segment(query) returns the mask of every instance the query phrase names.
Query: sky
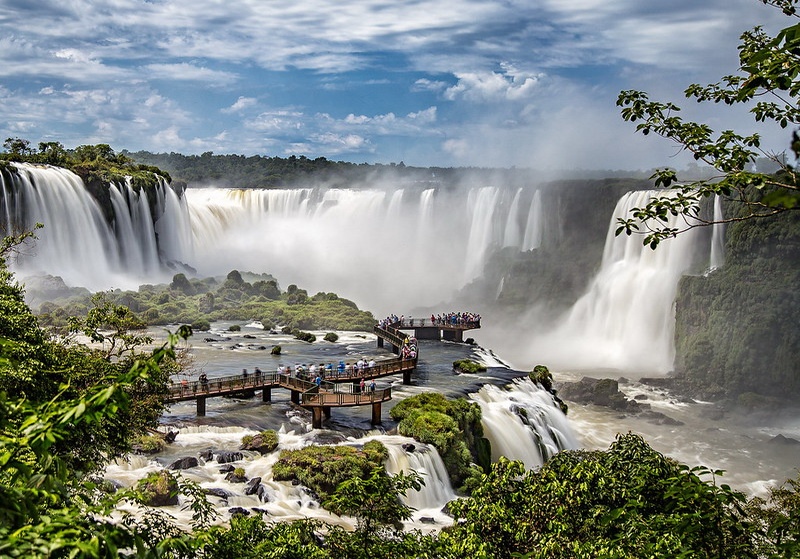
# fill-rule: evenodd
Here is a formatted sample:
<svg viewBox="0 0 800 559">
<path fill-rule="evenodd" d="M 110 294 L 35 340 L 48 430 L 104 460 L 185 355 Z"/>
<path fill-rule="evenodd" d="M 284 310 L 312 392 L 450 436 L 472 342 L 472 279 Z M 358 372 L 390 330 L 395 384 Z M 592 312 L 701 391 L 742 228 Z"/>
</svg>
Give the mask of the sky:
<svg viewBox="0 0 800 559">
<path fill-rule="evenodd" d="M 676 102 L 685 108 L 685 117 L 705 121 L 715 129 L 757 130 L 749 114 L 685 100 L 682 91 L 691 83 L 712 83 L 738 69 L 737 46 L 741 33 L 759 24 L 773 31 L 795 22 L 757 0 L 183 0 L 0 0 L 0 138 L 21 137 L 31 142 L 58 141 L 69 148 L 84 144 L 106 143 L 116 150 L 315 157 L 354 162 L 435 166 L 524 167 L 538 169 L 645 169 L 688 162 L 669 141 L 636 133 L 634 124 L 623 122 L 615 103 L 621 89 L 646 90 L 652 99 Z M 788 144 L 787 133 L 765 129 L 765 145 L 781 152 Z"/>
</svg>

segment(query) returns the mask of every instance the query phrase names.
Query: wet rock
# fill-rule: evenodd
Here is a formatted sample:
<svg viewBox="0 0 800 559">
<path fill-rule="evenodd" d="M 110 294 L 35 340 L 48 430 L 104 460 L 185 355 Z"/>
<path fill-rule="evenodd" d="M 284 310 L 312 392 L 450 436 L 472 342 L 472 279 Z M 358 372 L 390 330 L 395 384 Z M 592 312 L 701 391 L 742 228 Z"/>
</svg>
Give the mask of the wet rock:
<svg viewBox="0 0 800 559">
<path fill-rule="evenodd" d="M 210 450 L 205 450 L 200 453 L 199 456 L 202 459 L 206 462 L 213 460 L 213 452 Z"/>
<path fill-rule="evenodd" d="M 640 401 L 647 400 L 649 399 L 648 395 L 644 394 L 637 394 L 634 396 L 634 400 Z"/>
<path fill-rule="evenodd" d="M 243 455 L 241 452 L 231 451 L 221 451 L 216 457 L 217 463 L 229 463 L 241 460 L 243 459 Z"/>
<path fill-rule="evenodd" d="M 242 336 L 242 337 L 246 339 L 256 339 L 256 336 L 250 334 L 246 334 Z"/>
<path fill-rule="evenodd" d="M 230 497 L 234 494 L 222 488 L 206 488 L 203 492 L 207 495 L 218 497 L 226 501 Z"/>
<path fill-rule="evenodd" d="M 173 470 L 182 470 L 197 467 L 199 463 L 198 459 L 194 457 L 183 457 L 171 463 L 168 467 L 168 469 Z"/>
<path fill-rule="evenodd" d="M 652 411 L 642 412 L 642 417 L 646 419 L 650 423 L 657 425 L 663 425 L 680 426 L 685 424 L 680 421 L 670 417 L 660 412 Z"/>
<path fill-rule="evenodd" d="M 261 485 L 262 477 L 254 477 L 248 481 L 245 487 L 244 491 L 245 495 L 253 495 L 257 494 L 259 489 Z"/>
<path fill-rule="evenodd" d="M 231 483 L 247 483 L 247 478 L 243 475 L 237 475 L 236 470 L 230 472 L 225 476 L 225 480 Z"/>
<path fill-rule="evenodd" d="M 250 515 L 250 511 L 242 507 L 232 507 L 228 510 L 231 516 L 238 515 L 248 516 Z"/>
<path fill-rule="evenodd" d="M 226 464 L 219 468 L 219 473 L 227 473 L 232 472 L 236 469 L 235 468 L 232 464 Z"/>
<path fill-rule="evenodd" d="M 179 433 L 178 431 L 174 431 L 170 429 L 164 436 L 164 440 L 166 443 L 170 443 L 174 442 L 176 438 Z"/>
<path fill-rule="evenodd" d="M 793 438 L 787 437 L 781 434 L 779 434 L 774 437 L 768 441 L 769 444 L 789 447 L 793 447 L 800 446 L 800 441 Z"/>
<path fill-rule="evenodd" d="M 434 518 L 432 517 L 424 516 L 419 518 L 419 521 L 424 524 L 435 524 L 436 522 Z"/>
<path fill-rule="evenodd" d="M 413 443 L 403 443 L 402 446 L 403 450 L 409 453 L 413 452 L 417 449 Z"/>
<path fill-rule="evenodd" d="M 270 495 L 268 490 L 265 485 L 261 484 L 258 487 L 256 494 L 261 502 L 270 502 Z"/>
</svg>

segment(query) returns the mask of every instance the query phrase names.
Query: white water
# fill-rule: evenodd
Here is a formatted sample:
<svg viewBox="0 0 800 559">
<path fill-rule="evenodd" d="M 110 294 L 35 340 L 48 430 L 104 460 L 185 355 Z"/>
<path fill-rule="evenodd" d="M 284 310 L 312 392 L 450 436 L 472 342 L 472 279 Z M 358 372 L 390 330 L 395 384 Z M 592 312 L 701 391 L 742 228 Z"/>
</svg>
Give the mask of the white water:
<svg viewBox="0 0 800 559">
<path fill-rule="evenodd" d="M 337 516 L 321 508 L 315 497 L 299 486 L 273 480 L 272 469 L 279 458 L 281 450 L 297 449 L 314 443 L 314 433 L 301 434 L 280 432 L 278 450 L 263 456 L 255 452 L 242 451 L 243 458 L 230 464 L 244 469 L 248 480 L 260 476 L 263 496 L 244 494 L 245 484 L 228 482 L 219 470 L 222 465 L 214 459 L 207 462 L 199 457 L 199 466 L 180 471 L 181 476 L 200 485 L 203 489 L 221 489 L 229 495 L 226 499 L 210 497 L 219 515 L 218 522 L 227 521 L 231 507 L 242 507 L 249 510 L 267 513 L 273 520 L 288 521 L 304 518 L 314 518 L 350 529 L 354 527 L 354 520 Z M 409 490 L 403 501 L 415 510 L 410 525 L 415 527 L 421 517 L 433 518 L 438 525 L 448 524 L 452 521 L 440 511 L 448 502 L 456 497 L 449 482 L 444 465 L 436 449 L 406 437 L 383 435 L 373 435 L 358 439 L 348 439 L 343 445 L 360 446 L 371 440 L 377 440 L 386 446 L 390 456 L 385 463 L 386 471 L 392 475 L 413 470 L 421 474 L 424 484 L 419 491 Z M 251 430 L 235 427 L 220 428 L 209 426 L 182 428 L 174 443 L 163 454 L 150 457 L 132 455 L 123 460 L 118 460 L 106 467 L 104 478 L 129 488 L 152 472 L 158 471 L 179 458 L 191 456 L 197 457 L 203 451 L 237 451 L 243 436 L 256 434 Z M 188 525 L 191 518 L 190 511 L 184 509 L 182 499 L 178 505 L 164 508 L 166 512 L 176 517 L 181 524 Z M 415 447 L 413 451 L 405 451 L 402 446 L 410 444 Z"/>
<path fill-rule="evenodd" d="M 712 271 L 724 265 L 725 261 L 725 224 L 720 222 L 724 217 L 720 195 L 715 195 L 714 206 L 713 219 L 715 223 L 712 226 L 711 250 L 708 269 Z"/>
<path fill-rule="evenodd" d="M 531 354 L 537 361 L 562 370 L 610 368 L 628 371 L 667 373 L 673 365 L 674 302 L 679 279 L 693 264 L 696 231 L 690 231 L 662 242 L 656 251 L 643 245 L 641 235 L 615 236 L 616 218 L 629 215 L 632 208 L 644 206 L 655 193 L 651 191 L 634 191 L 621 198 L 610 221 L 601 267 L 584 294 L 551 333 L 546 333 L 533 340 Z"/>
<path fill-rule="evenodd" d="M 525 377 L 514 380 L 511 390 L 487 384 L 477 392 L 469 396 L 481 406 L 484 433 L 492 447 L 492 460 L 497 461 L 500 456 L 522 461 L 528 469 L 541 467 L 544 462 L 560 450 L 579 448 L 578 443 L 567 418 L 556 404 L 550 394 Z"/>
<path fill-rule="evenodd" d="M 156 215 L 152 217 L 146 193 L 136 193 L 127 181 L 110 187 L 113 218 L 108 226 L 99 207 L 76 175 L 63 169 L 15 163 L 19 171 L 4 188 L 2 212 L 8 224 L 23 230 L 39 220 L 46 225 L 36 248 L 39 259 L 23 258 L 14 269 L 22 276 L 45 273 L 63 277 L 68 284 L 93 289 L 134 288 L 141 284 L 168 281 L 175 272 L 195 268 L 200 276 L 222 276 L 233 270 L 273 273 L 285 285 L 295 283 L 311 291 L 334 291 L 379 314 L 447 300 L 458 288 L 482 276 L 491 250 L 504 245 L 527 251 L 542 244 L 542 201 L 539 193 L 520 188 L 513 191 L 493 186 L 467 188 L 462 193 L 433 187 L 422 190 L 369 188 L 354 190 L 315 188 L 259 190 L 189 188 L 181 197 L 164 182 L 156 191 Z M 528 216 L 522 228 L 520 216 Z"/>
</svg>

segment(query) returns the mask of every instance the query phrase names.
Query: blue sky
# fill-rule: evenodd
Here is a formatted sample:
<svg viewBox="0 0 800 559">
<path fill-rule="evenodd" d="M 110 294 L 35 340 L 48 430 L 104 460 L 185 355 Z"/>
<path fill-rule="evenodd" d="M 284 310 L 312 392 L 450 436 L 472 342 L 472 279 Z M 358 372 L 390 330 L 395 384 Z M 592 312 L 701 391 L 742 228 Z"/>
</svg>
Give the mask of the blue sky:
<svg viewBox="0 0 800 559">
<path fill-rule="evenodd" d="M 68 147 L 91 143 L 109 143 L 113 148 L 161 152 L 322 156 L 335 160 L 431 166 L 513 166 L 546 169 L 578 168 L 641 169 L 686 162 L 667 141 L 634 133 L 634 126 L 621 120 L 615 101 L 620 89 L 641 89 L 658 99 L 677 101 L 688 109 L 685 116 L 706 121 L 714 128 L 756 129 L 748 114 L 684 101 L 682 91 L 690 82 L 709 83 L 736 71 L 738 36 L 759 23 L 771 31 L 790 24 L 789 18 L 755 0 L 292 0 L 0 0 L 0 137 L 23 137 L 33 142 L 58 140 Z M 781 151 L 789 144 L 785 132 L 765 131 L 768 146 Z"/>
</svg>

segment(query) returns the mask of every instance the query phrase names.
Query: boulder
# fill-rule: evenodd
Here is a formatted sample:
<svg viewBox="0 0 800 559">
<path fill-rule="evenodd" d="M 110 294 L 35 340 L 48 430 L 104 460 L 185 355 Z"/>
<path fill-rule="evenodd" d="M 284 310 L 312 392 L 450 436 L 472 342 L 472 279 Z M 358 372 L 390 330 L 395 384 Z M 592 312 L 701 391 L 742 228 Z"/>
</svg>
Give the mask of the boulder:
<svg viewBox="0 0 800 559">
<path fill-rule="evenodd" d="M 208 488 L 203 490 L 206 495 L 214 496 L 226 500 L 234 494 L 222 488 Z"/>
<path fill-rule="evenodd" d="M 247 482 L 247 477 L 239 473 L 235 470 L 230 472 L 225 476 L 225 480 L 231 483 L 243 483 Z"/>
<path fill-rule="evenodd" d="M 238 515 L 248 516 L 250 515 L 250 511 L 242 507 L 232 507 L 228 510 L 231 516 Z"/>
<path fill-rule="evenodd" d="M 262 478 L 260 477 L 254 477 L 248 481 L 245 487 L 244 491 L 245 495 L 253 495 L 257 494 L 260 487 Z"/>
<path fill-rule="evenodd" d="M 223 464 L 238 461 L 243 459 L 243 455 L 241 452 L 231 451 L 221 451 L 216 457 L 217 462 Z"/>
<path fill-rule="evenodd" d="M 171 463 L 168 467 L 168 469 L 173 470 L 182 470 L 197 467 L 199 463 L 198 459 L 194 457 L 183 457 Z"/>
</svg>

